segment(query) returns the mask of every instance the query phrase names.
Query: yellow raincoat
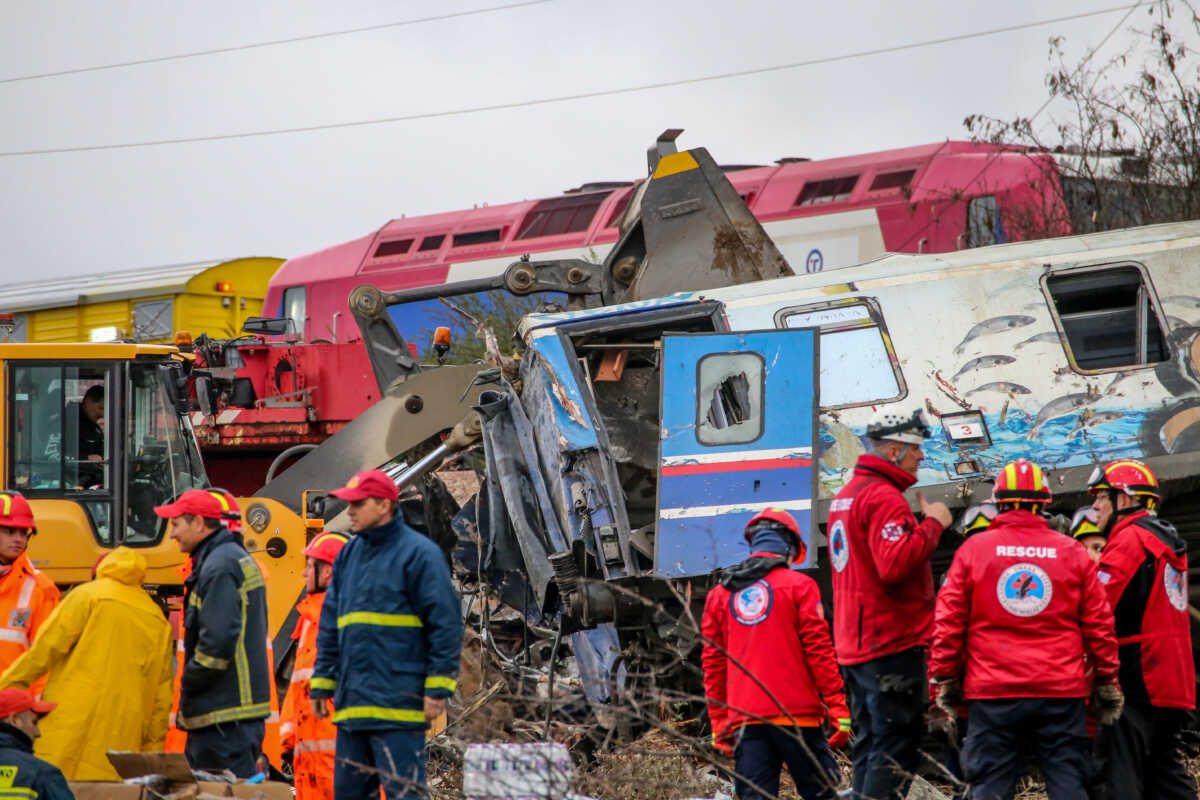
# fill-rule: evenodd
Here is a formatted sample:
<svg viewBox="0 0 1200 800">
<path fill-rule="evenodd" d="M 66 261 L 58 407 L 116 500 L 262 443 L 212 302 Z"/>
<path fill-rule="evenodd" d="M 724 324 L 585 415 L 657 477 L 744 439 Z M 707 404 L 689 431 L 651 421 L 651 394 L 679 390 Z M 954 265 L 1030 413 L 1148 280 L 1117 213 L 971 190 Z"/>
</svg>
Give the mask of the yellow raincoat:
<svg viewBox="0 0 1200 800">
<path fill-rule="evenodd" d="M 143 555 L 121 546 L 100 562 L 95 580 L 70 591 L 42 627 L 32 647 L 0 675 L 0 687 L 27 687 L 39 676 L 50 673 L 42 699 L 59 705 L 40 722 L 42 737 L 35 742 L 35 755 L 59 767 L 69 780 L 118 780 L 118 775 L 107 760 L 106 751 L 157 751 L 162 750 L 172 698 L 173 653 L 171 629 L 162 612 L 141 586 L 147 568 Z"/>
</svg>

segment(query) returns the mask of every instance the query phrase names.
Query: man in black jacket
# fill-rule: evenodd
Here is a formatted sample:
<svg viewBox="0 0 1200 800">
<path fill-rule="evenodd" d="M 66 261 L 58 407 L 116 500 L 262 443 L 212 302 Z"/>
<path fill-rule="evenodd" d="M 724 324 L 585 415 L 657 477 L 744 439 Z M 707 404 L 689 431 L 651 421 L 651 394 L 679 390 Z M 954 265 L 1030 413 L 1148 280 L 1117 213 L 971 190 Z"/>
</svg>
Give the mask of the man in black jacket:
<svg viewBox="0 0 1200 800">
<path fill-rule="evenodd" d="M 267 620 L 265 580 L 255 561 L 245 550 L 240 536 L 229 531 L 222 523 L 232 511 L 228 500 L 220 491 L 188 490 L 173 504 L 155 507 L 155 513 L 170 520 L 169 535 L 191 559 L 191 571 L 184 584 L 184 635 L 185 659 L 177 724 L 188 731 L 185 753 L 192 768 L 211 770 L 231 769 L 238 778 L 252 777 L 257 771 L 269 708 L 269 665 L 266 652 Z"/>
<path fill-rule="evenodd" d="M 56 708 L 56 704 L 39 702 L 29 692 L 21 689 L 9 688 L 0 691 L 0 787 L 0 796 L 33 798 L 37 800 L 74 800 L 74 796 L 60 770 L 53 765 L 34 756 L 33 741 L 40 736 L 38 718 Z"/>
</svg>

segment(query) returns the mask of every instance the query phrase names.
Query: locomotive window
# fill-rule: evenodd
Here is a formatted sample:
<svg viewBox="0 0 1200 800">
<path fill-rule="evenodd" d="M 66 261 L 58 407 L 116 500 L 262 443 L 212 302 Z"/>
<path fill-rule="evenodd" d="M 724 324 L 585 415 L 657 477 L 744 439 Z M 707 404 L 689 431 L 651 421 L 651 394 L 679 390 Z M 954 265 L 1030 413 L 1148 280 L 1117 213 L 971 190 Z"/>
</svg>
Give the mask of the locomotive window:
<svg viewBox="0 0 1200 800">
<path fill-rule="evenodd" d="M 605 224 L 606 228 L 616 227 L 621 217 L 627 209 L 636 189 L 630 189 L 617 201 L 609 218 Z"/>
<path fill-rule="evenodd" d="M 1140 269 L 1131 265 L 1050 275 L 1044 281 L 1053 301 L 1054 310 L 1069 342 L 1071 359 L 1078 369 L 1091 370 L 1156 363 L 1167 360 L 1169 356 L 1163 325 Z"/>
<path fill-rule="evenodd" d="M 796 199 L 795 205 L 799 206 L 820 204 L 843 201 L 849 198 L 858 180 L 858 175 L 807 182 Z"/>
<path fill-rule="evenodd" d="M 291 322 L 293 331 L 300 334 L 304 333 L 306 320 L 306 290 L 304 286 L 295 286 L 284 289 L 280 316 Z"/>
<path fill-rule="evenodd" d="M 822 409 L 865 405 L 901 399 L 906 392 L 898 366 L 889 347 L 881 316 L 873 301 L 784 309 L 776 314 L 776 326 L 786 328 L 819 327 L 820 399 Z"/>
<path fill-rule="evenodd" d="M 565 196 L 539 201 L 525 217 L 515 239 L 527 239 L 560 234 L 586 231 L 608 192 L 595 192 L 585 194 Z"/>
<path fill-rule="evenodd" d="M 442 247 L 445 237 L 444 235 L 434 235 L 430 236 L 426 236 L 422 241 L 418 249 L 420 251 L 426 251 L 437 250 Z"/>
<path fill-rule="evenodd" d="M 703 445 L 724 445 L 750 442 L 759 438 L 763 431 L 763 384 L 765 365 L 762 356 L 756 353 L 720 353 L 706 356 L 699 362 L 697 395 L 698 401 L 696 432 L 697 440 Z"/>
<path fill-rule="evenodd" d="M 967 208 L 967 247 L 977 247 L 1003 243 L 1007 241 L 997 201 L 993 195 L 970 198 Z"/>
<path fill-rule="evenodd" d="M 452 238 L 452 247 L 457 247 L 475 245 L 487 243 L 498 242 L 501 240 L 501 230 L 498 228 L 486 230 L 469 232 L 458 234 L 454 234 Z"/>
<path fill-rule="evenodd" d="M 373 257 L 378 258 L 405 254 L 410 250 L 414 240 L 411 238 L 406 239 L 396 240 L 381 242 L 378 246 Z"/>
</svg>

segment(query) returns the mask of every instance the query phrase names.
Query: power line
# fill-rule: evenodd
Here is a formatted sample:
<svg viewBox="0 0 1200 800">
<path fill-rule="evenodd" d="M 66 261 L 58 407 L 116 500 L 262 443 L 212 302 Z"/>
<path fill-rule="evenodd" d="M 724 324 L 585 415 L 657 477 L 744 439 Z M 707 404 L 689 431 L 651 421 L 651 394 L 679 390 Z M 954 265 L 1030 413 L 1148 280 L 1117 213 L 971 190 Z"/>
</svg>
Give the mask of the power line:
<svg viewBox="0 0 1200 800">
<path fill-rule="evenodd" d="M 515 3 L 412 19 L 294 37 L 156 57 L 42 73 L 0 78 L 0 84 L 5 84 L 100 71 L 214 55 L 348 35 L 483 14 L 548 3 L 554 0 L 525 0 Z"/>
<path fill-rule="evenodd" d="M 1078 75 L 1101 47 L 1108 42 L 1125 23 L 1137 8 L 1143 5 L 1147 0 L 1139 0 L 1135 4 L 1129 6 L 1127 12 L 1099 43 L 1092 47 L 1070 75 L 1072 79 Z M 1003 151 L 998 149 L 988 155 L 979 171 L 965 183 L 960 191 L 964 191 L 976 182 L 990 167 Z M 926 224 L 916 231 L 897 247 L 896 251 L 902 251 L 931 226 L 939 220 L 939 216 L 934 215 Z M 1029 117 L 1028 122 L 1031 129 L 1033 122 L 1051 103 L 1056 95 L 1051 94 L 1033 114 Z"/>
<path fill-rule="evenodd" d="M 526 100 L 361 120 L 210 135 L 137 141 L 120 143 L 0 152 L 0 158 L 138 148 L 142 147 L 241 139 L 398 123 L 552 104 L 660 89 L 770 73 L 903 51 L 978 38 L 1127 10 L 1131 13 L 1140 3 L 1125 5 L 1038 21 L 1000 27 L 978 32 L 944 37 L 917 42 L 757 68 L 615 88 Z"/>
</svg>

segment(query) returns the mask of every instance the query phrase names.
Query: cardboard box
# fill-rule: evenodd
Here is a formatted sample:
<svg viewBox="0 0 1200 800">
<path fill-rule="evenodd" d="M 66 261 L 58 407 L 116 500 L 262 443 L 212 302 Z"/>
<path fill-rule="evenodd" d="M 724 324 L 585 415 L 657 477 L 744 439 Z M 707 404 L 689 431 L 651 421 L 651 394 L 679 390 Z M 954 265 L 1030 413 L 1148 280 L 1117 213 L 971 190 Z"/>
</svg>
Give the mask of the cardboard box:
<svg viewBox="0 0 1200 800">
<path fill-rule="evenodd" d="M 68 785 L 77 800 L 141 800 L 144 787 L 113 782 L 83 782 L 69 781 Z"/>
<path fill-rule="evenodd" d="M 285 783 L 277 782 L 265 782 L 258 784 L 239 783 L 230 785 L 232 792 L 232 797 L 250 800 L 293 800 L 292 787 Z"/>
</svg>

